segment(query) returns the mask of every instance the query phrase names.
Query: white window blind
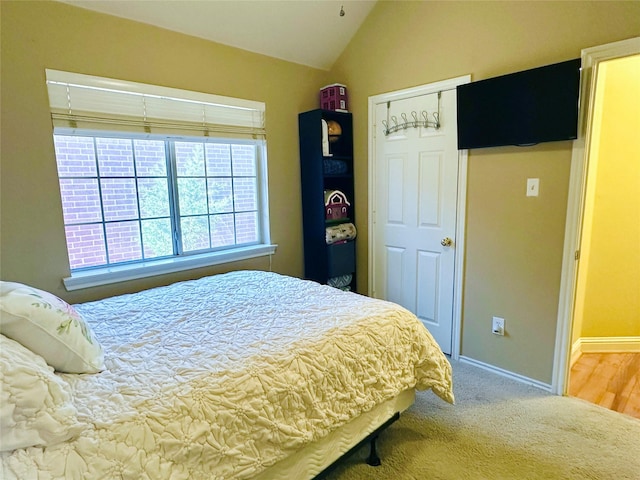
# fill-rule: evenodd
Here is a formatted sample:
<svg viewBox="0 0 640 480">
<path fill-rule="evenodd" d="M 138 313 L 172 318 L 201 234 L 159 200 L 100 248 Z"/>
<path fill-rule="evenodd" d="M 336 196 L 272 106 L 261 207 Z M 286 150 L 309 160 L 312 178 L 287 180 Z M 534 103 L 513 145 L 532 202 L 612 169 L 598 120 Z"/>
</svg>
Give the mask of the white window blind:
<svg viewBox="0 0 640 480">
<path fill-rule="evenodd" d="M 102 130 L 160 134 L 209 136 L 243 138 L 265 138 L 265 103 L 159 86 L 47 69 L 46 76 L 51 113 L 54 126 L 71 133 L 75 130 Z"/>
</svg>

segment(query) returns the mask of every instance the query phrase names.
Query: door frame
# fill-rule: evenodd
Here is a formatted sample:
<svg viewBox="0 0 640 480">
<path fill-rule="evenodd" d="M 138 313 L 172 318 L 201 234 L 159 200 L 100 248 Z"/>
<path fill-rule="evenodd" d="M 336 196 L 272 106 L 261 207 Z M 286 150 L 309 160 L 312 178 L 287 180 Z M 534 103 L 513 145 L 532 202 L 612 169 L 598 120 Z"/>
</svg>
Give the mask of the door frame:
<svg viewBox="0 0 640 480">
<path fill-rule="evenodd" d="M 589 146 L 591 141 L 596 82 L 599 64 L 604 61 L 640 53 L 640 37 L 633 38 L 582 50 L 581 59 L 580 114 L 577 139 L 573 142 L 568 196 L 560 290 L 559 295 L 558 317 L 551 389 L 552 393 L 566 396 L 568 388 L 568 381 L 571 365 L 571 343 L 580 249 L 586 197 L 586 189 L 589 161 Z"/>
<path fill-rule="evenodd" d="M 368 97 L 368 237 L 369 241 L 368 252 L 368 293 L 371 297 L 376 275 L 374 270 L 373 255 L 376 240 L 374 234 L 375 204 L 376 192 L 375 188 L 376 182 L 375 160 L 376 152 L 376 120 L 375 115 L 376 105 L 435 93 L 442 91 L 455 89 L 456 86 L 471 82 L 471 74 L 450 79 Z M 452 328 L 452 359 L 458 360 L 460 355 L 460 347 L 462 316 L 462 303 L 464 260 L 464 246 L 465 232 L 468 150 L 458 150 L 458 172 L 456 214 L 456 229 L 455 233 L 456 243 L 454 263 L 454 278 Z"/>
</svg>

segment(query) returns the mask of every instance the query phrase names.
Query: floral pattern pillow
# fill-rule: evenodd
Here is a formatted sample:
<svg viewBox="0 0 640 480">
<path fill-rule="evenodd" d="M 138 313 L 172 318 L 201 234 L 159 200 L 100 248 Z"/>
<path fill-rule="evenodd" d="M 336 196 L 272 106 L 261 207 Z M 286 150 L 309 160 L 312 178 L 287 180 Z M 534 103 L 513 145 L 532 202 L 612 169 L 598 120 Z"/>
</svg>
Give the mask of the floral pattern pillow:
<svg viewBox="0 0 640 480">
<path fill-rule="evenodd" d="M 46 364 L 42 357 L 32 352 L 19 343 L 0 334 L 0 451 L 4 452 L 33 446 L 51 446 L 75 437 L 85 428 L 78 420 L 76 407 L 71 402 L 70 387 L 65 381 L 55 374 L 52 367 Z"/>
<path fill-rule="evenodd" d="M 104 356 L 102 348 L 89 326 L 79 313 L 70 305 L 53 294 L 19 283 L 1 281 L 0 286 L 0 333 L 20 343 L 35 353 L 43 357 L 47 363 L 58 371 L 69 373 L 96 373 L 104 369 Z"/>
</svg>

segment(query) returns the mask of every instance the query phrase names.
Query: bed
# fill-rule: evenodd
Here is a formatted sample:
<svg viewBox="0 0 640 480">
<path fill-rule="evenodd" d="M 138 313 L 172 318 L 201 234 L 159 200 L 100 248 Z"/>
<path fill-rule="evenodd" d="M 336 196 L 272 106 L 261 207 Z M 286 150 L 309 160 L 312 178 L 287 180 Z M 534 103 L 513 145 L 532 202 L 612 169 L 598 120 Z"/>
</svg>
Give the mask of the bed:
<svg viewBox="0 0 640 480">
<path fill-rule="evenodd" d="M 2 478 L 259 479 L 314 478 L 351 448 L 412 404 L 416 390 L 431 390 L 442 400 L 453 403 L 451 367 L 432 337 L 416 317 L 398 305 L 271 272 L 238 271 L 72 306 L 32 288 L 51 308 L 27 306 L 28 312 L 16 312 L 14 294 L 27 292 L 6 281 L 2 297 L 2 415 L 3 429 Z M 59 347 L 50 345 L 76 327 L 87 348 L 85 363 L 69 368 L 59 357 Z M 38 345 L 30 345 L 34 332 L 24 334 L 24 318 L 45 313 L 69 318 Z M 20 405 L 35 378 L 47 383 L 44 405 Z M 21 441 L 4 439 L 6 433 L 29 428 L 29 414 L 38 420 L 30 426 L 37 431 Z"/>
</svg>

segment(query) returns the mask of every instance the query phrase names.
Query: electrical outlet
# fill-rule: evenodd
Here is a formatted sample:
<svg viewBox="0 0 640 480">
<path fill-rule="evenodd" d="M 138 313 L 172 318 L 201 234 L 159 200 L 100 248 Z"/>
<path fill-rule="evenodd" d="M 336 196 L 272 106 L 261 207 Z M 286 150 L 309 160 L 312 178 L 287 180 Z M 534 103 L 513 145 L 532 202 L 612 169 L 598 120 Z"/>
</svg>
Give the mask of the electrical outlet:
<svg viewBox="0 0 640 480">
<path fill-rule="evenodd" d="M 492 322 L 492 333 L 496 335 L 504 336 L 505 334 L 505 322 L 504 318 L 497 317 L 493 317 Z"/>
</svg>

